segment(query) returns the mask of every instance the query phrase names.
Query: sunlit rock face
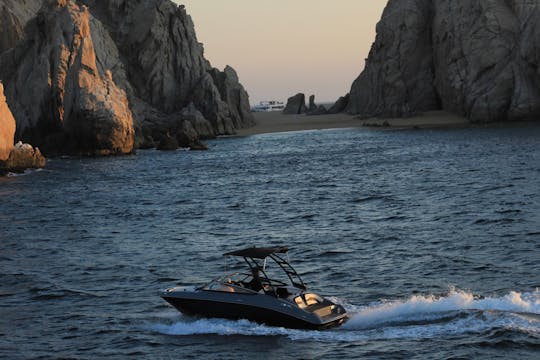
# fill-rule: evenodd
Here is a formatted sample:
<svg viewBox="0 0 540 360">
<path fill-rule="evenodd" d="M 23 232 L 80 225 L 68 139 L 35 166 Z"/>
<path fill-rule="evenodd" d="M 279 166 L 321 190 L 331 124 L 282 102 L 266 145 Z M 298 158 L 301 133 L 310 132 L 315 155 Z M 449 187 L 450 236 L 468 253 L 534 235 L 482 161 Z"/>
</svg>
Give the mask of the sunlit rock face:
<svg viewBox="0 0 540 360">
<path fill-rule="evenodd" d="M 179 142 L 185 142 L 186 137 L 198 144 L 198 137 L 206 138 L 222 134 L 233 134 L 236 129 L 253 125 L 254 119 L 250 111 L 248 95 L 240 83 L 236 72 L 228 66 L 223 72 L 213 68 L 205 58 L 202 45 L 197 41 L 193 23 L 185 8 L 166 0 L 0 0 L 0 20 L 3 30 L 0 40 L 0 79 L 4 82 L 7 97 L 17 123 L 16 137 L 40 146 L 47 153 L 76 153 L 94 155 L 121 154 L 131 152 L 137 145 L 155 143 L 168 133 L 178 137 Z"/>
<path fill-rule="evenodd" d="M 12 172 L 21 172 L 29 168 L 39 168 L 44 167 L 46 163 L 46 159 L 41 153 L 39 149 L 27 144 L 20 142 L 14 145 L 14 139 L 16 123 L 7 103 L 4 94 L 3 84 L 0 82 L 0 177 Z"/>
<path fill-rule="evenodd" d="M 4 89 L 2 83 L 0 83 L 0 161 L 4 161 L 8 159 L 10 153 L 14 145 L 15 126 L 16 126 L 15 120 L 10 110 L 5 98 L 4 93 Z"/>
<path fill-rule="evenodd" d="M 46 164 L 46 160 L 37 147 L 35 149 L 32 145 L 19 142 L 11 150 L 8 157 L 5 161 L 0 160 L 0 177 L 10 172 L 17 173 L 21 173 L 28 169 L 44 168 Z"/>
<path fill-rule="evenodd" d="M 25 41 L 10 53 L 11 59 L 7 63 L 10 70 L 6 75 L 7 89 L 17 123 L 18 134 L 24 138 L 30 139 L 33 144 L 42 145 L 47 151 L 78 153 L 93 155 L 129 154 L 133 149 L 134 137 L 133 121 L 126 94 L 114 82 L 110 72 L 103 76 L 98 71 L 90 27 L 91 16 L 88 9 L 71 0 L 47 0 L 36 18 L 28 26 Z"/>
<path fill-rule="evenodd" d="M 377 37 L 367 60 L 365 69 L 352 86 L 347 111 L 367 117 L 376 116 L 406 116 L 422 111 L 443 109 L 467 116 L 473 122 L 540 119 L 540 3 L 536 1 L 502 0 L 390 0 L 377 27 Z"/>
</svg>

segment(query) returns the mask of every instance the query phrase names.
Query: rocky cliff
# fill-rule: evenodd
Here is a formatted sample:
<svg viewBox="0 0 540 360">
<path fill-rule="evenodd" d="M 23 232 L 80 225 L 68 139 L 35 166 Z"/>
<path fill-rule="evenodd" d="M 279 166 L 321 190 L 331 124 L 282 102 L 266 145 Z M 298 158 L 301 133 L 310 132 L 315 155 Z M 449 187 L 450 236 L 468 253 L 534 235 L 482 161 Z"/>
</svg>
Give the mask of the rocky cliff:
<svg viewBox="0 0 540 360">
<path fill-rule="evenodd" d="M 485 122 L 505 120 L 539 120 L 540 114 L 540 2 L 516 0 L 390 0 L 377 27 L 377 36 L 367 60 L 365 69 L 352 85 L 349 102 L 346 111 L 366 117 L 377 116 L 407 116 L 418 112 L 442 109 L 464 115 L 474 122 Z"/>
<path fill-rule="evenodd" d="M 212 67 L 205 57 L 202 44 L 198 42 L 192 20 L 183 5 L 179 6 L 168 0 L 78 0 L 88 6 L 97 22 L 101 23 L 112 39 L 119 54 L 110 54 L 111 45 L 104 44 L 97 49 L 98 59 L 103 59 L 104 69 L 121 63 L 124 71 L 113 72 L 115 80 L 125 88 L 132 103 L 138 105 L 133 107 L 137 128 L 155 128 L 162 118 L 166 118 L 165 124 L 177 123 L 177 127 L 182 128 L 181 123 L 190 120 L 182 115 L 192 106 L 202 113 L 204 120 L 189 123 L 200 136 L 207 137 L 209 125 L 214 129 L 213 134 L 233 134 L 236 129 L 254 125 L 254 119 L 250 110 L 248 94 L 240 83 L 236 72 L 229 66 L 223 72 Z M 166 125 L 162 125 L 170 132 L 177 131 Z"/>
<path fill-rule="evenodd" d="M 63 151 L 95 155 L 125 154 L 133 151 L 134 135 L 133 120 L 125 92 L 114 83 L 110 71 L 105 74 L 99 73 L 90 27 L 90 13 L 87 9 L 70 0 L 53 0 L 47 2 L 32 23 L 27 26 L 25 43 L 13 51 L 8 69 L 12 69 L 9 74 L 3 74 L 7 82 L 7 90 L 17 122 L 19 134 L 36 144 L 42 145 L 47 149 L 54 149 L 60 143 Z"/>
<path fill-rule="evenodd" d="M 155 145 L 164 134 L 172 133 L 182 144 L 189 138 L 189 143 L 198 146 L 198 138 L 234 133 L 235 129 L 252 125 L 254 120 L 249 110 L 248 96 L 231 67 L 222 72 L 213 68 L 204 57 L 202 46 L 197 40 L 191 19 L 184 8 L 166 0 L 22 0 L 32 5 L 25 7 L 17 0 L 0 0 L 0 20 L 2 27 L 8 29 L 0 40 L 0 77 L 6 86 L 6 94 L 17 123 L 17 138 L 27 140 L 44 147 L 47 151 L 105 155 L 130 152 L 134 146 Z"/>
</svg>

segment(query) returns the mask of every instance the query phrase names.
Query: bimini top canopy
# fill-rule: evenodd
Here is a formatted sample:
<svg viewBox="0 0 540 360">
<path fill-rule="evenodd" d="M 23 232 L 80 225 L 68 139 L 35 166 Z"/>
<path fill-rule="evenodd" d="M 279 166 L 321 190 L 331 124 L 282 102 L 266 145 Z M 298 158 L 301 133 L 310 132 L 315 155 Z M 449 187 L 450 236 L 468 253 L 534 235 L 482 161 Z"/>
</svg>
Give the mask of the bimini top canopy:
<svg viewBox="0 0 540 360">
<path fill-rule="evenodd" d="M 241 250 L 225 253 L 224 256 L 231 256 L 246 257 L 258 259 L 264 259 L 269 256 L 273 254 L 280 253 L 288 253 L 288 247 L 283 247 L 261 248 L 252 247 Z"/>
</svg>

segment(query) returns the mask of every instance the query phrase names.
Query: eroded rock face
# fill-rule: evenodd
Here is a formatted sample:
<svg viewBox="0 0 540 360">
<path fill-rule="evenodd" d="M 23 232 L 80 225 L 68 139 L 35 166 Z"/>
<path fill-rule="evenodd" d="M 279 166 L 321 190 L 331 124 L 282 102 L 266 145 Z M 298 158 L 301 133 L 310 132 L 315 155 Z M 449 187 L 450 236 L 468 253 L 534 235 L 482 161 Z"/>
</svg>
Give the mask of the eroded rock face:
<svg viewBox="0 0 540 360">
<path fill-rule="evenodd" d="M 12 70 L 6 74 L 8 97 L 13 106 L 13 112 L 17 121 L 17 132 L 21 137 L 46 148 L 50 152 L 65 152 L 95 155 L 129 154 L 133 149 L 134 136 L 133 121 L 126 94 L 114 82 L 109 71 L 102 77 L 98 70 L 90 26 L 91 16 L 87 8 L 79 6 L 74 0 L 48 0 L 34 21 L 27 27 L 27 41 L 13 52 Z"/>
<path fill-rule="evenodd" d="M 540 25 L 540 3 L 536 1 L 499 0 L 390 0 L 377 27 L 377 37 L 366 63 L 366 68 L 352 86 L 347 112 L 368 116 L 405 116 L 422 111 L 443 109 L 467 116 L 472 122 L 486 122 L 504 120 L 527 120 L 540 118 Z"/>
<path fill-rule="evenodd" d="M 10 153 L 13 148 L 14 144 L 14 139 L 16 123 L 7 103 L 4 94 L 3 84 L 0 82 L 0 161 L 4 161 L 8 159 Z"/>
</svg>

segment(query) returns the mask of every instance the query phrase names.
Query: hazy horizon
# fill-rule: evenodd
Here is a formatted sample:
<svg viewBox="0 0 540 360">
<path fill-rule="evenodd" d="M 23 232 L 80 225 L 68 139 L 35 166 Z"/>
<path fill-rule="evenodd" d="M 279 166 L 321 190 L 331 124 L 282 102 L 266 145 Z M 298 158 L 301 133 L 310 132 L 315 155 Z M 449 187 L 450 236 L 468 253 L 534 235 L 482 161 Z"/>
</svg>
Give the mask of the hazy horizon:
<svg viewBox="0 0 540 360">
<path fill-rule="evenodd" d="M 352 82 L 361 72 L 375 36 L 375 27 L 388 0 L 374 0 L 367 2 L 352 0 L 340 0 L 339 4 L 325 0 L 297 0 L 293 2 L 281 0 L 270 2 L 255 2 L 248 0 L 230 0 L 226 2 L 217 2 L 213 0 L 174 0 L 183 5 L 194 21 L 198 40 L 204 44 L 206 57 L 214 67 L 222 69 L 228 64 L 237 70 L 241 82 L 249 93 L 251 104 L 264 100 L 283 100 L 298 92 L 316 95 L 317 102 L 330 102 L 349 92 Z"/>
</svg>

